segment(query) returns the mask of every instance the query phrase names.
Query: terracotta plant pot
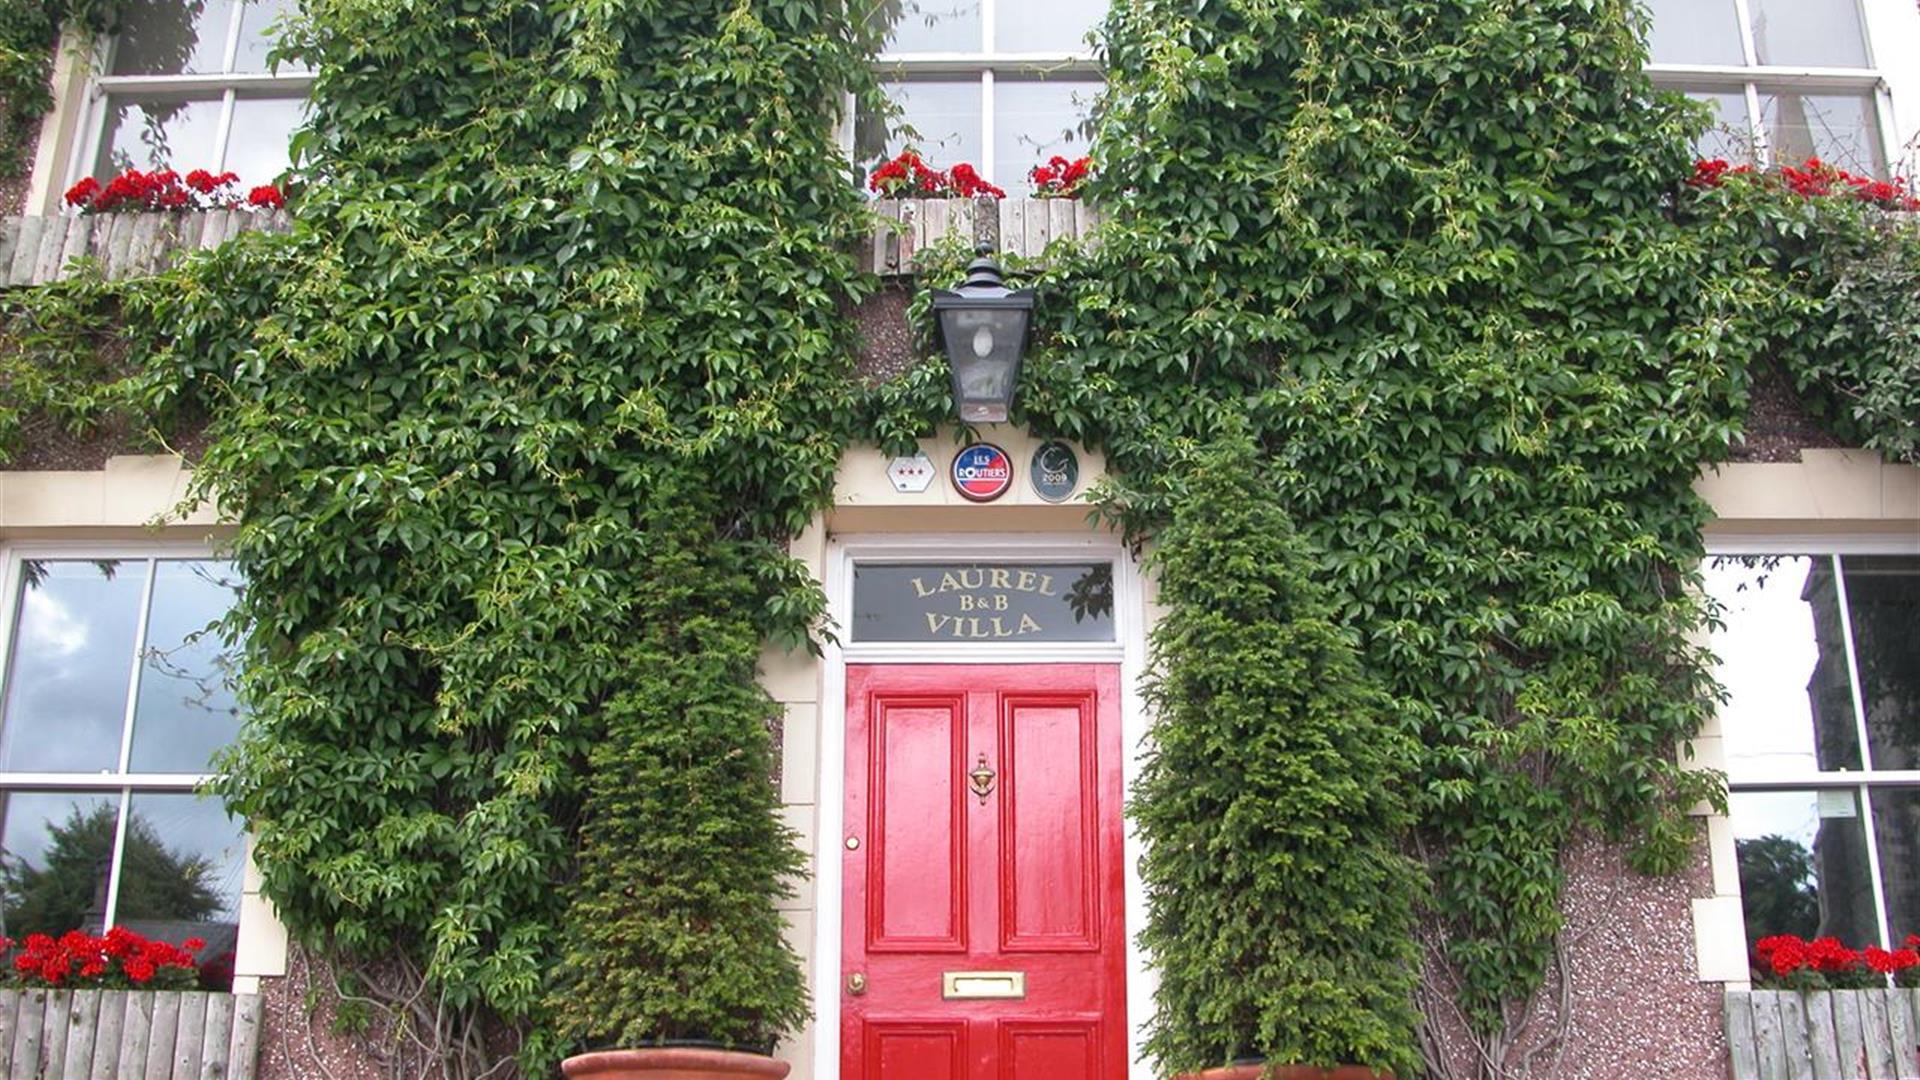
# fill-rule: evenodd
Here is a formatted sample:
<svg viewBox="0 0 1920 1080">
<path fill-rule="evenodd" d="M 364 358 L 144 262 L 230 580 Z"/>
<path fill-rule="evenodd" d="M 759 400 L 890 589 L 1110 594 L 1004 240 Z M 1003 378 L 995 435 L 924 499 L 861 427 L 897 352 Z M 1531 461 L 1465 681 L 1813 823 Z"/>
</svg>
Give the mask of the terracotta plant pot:
<svg viewBox="0 0 1920 1080">
<path fill-rule="evenodd" d="M 1295 1065 L 1244 1064 L 1205 1070 L 1197 1073 L 1182 1074 L 1175 1080 L 1394 1080 L 1393 1074 L 1355 1065 L 1345 1065 L 1328 1068 L 1324 1067 Z"/>
<path fill-rule="evenodd" d="M 567 1058 L 561 1065 L 563 1075 L 574 1080 L 779 1080 L 788 1074 L 791 1065 L 763 1055 L 744 1052 L 690 1047 L 665 1047 L 652 1049 L 613 1050 L 586 1053 Z"/>
</svg>

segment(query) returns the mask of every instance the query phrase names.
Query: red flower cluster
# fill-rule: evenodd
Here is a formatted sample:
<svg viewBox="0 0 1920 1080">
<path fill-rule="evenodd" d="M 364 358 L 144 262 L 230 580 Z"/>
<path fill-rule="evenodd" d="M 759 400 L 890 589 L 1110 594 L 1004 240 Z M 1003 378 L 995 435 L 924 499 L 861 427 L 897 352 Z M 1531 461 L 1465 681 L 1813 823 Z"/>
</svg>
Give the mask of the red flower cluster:
<svg viewBox="0 0 1920 1080">
<path fill-rule="evenodd" d="M 182 211 L 241 208 L 278 209 L 285 205 L 284 195 L 273 185 L 256 186 L 243 198 L 237 187 L 239 176 L 231 171 L 216 175 L 204 170 L 194 170 L 183 176 L 172 170 L 143 171 L 130 168 L 103 185 L 91 176 L 73 185 L 65 194 L 65 202 L 85 213 L 104 213 L 134 211 Z"/>
<path fill-rule="evenodd" d="M 1753 165 L 1745 164 L 1734 166 L 1722 159 L 1700 159 L 1696 161 L 1694 175 L 1687 180 L 1688 185 L 1696 187 L 1718 187 L 1728 175 L 1746 175 L 1755 172 Z"/>
<path fill-rule="evenodd" d="M 1889 975 L 1898 987 L 1920 986 L 1920 935 L 1908 935 L 1903 948 L 1889 951 L 1872 945 L 1860 951 L 1848 947 L 1832 936 L 1808 941 L 1794 935 L 1776 935 L 1760 939 L 1754 946 L 1758 981 L 1765 985 L 1804 990 L 1884 987 Z"/>
<path fill-rule="evenodd" d="M 123 927 L 114 927 L 101 937 L 74 930 L 55 938 L 45 934 L 29 934 L 18 954 L 11 957 L 14 984 L 50 988 L 83 987 L 162 989 L 189 989 L 197 985 L 197 962 L 193 954 L 206 946 L 203 940 L 189 937 L 179 946 L 147 938 Z M 0 958 L 16 945 L 11 938 L 0 937 Z"/>
<path fill-rule="evenodd" d="M 1783 166 L 1774 173 L 1761 173 L 1749 165 L 1733 166 L 1721 159 L 1704 159 L 1696 162 L 1694 174 L 1686 183 L 1697 188 L 1719 187 L 1728 177 L 1749 176 L 1772 178 L 1791 192 L 1806 198 L 1844 196 L 1889 210 L 1920 212 L 1920 201 L 1906 178 L 1896 177 L 1888 182 L 1854 175 L 1814 157 L 1810 157 L 1799 167 Z"/>
<path fill-rule="evenodd" d="M 1005 190 L 984 180 L 972 165 L 965 163 L 956 164 L 949 170 L 935 170 L 925 164 L 917 152 L 910 149 L 877 167 L 869 177 L 869 189 L 885 198 L 917 197 L 924 198 L 969 198 L 983 195 L 1004 199 Z"/>
<path fill-rule="evenodd" d="M 1046 164 L 1037 166 L 1030 170 L 1029 178 L 1034 186 L 1036 196 L 1044 198 L 1078 198 L 1080 185 L 1087 179 L 1092 169 L 1091 158 L 1085 157 L 1070 161 L 1062 156 L 1054 155 Z"/>
</svg>

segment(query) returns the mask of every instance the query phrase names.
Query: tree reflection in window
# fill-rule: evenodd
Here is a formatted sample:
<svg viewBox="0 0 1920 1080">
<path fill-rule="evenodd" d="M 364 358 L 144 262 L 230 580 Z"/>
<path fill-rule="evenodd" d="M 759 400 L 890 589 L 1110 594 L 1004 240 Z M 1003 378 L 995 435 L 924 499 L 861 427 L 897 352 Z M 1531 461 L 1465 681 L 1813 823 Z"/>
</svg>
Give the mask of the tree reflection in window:
<svg viewBox="0 0 1920 1080">
<path fill-rule="evenodd" d="M 30 933 L 59 934 L 75 928 L 97 933 L 107 924 L 107 889 L 112 866 L 119 807 L 110 803 L 85 811 L 75 807 L 63 824 L 48 823 L 52 841 L 36 862 L 12 852 L 0 852 L 0 932 L 18 938 Z M 128 819 L 122 858 L 119 909 L 149 917 L 202 923 L 220 911 L 223 902 L 215 890 L 216 865 L 204 855 L 168 849 L 151 823 L 135 812 Z"/>
<path fill-rule="evenodd" d="M 1749 943 L 1776 934 L 1790 934 L 1810 939 L 1819 935 L 1820 914 L 1812 853 L 1792 838 L 1775 834 L 1736 842 L 1737 860 Z"/>
</svg>

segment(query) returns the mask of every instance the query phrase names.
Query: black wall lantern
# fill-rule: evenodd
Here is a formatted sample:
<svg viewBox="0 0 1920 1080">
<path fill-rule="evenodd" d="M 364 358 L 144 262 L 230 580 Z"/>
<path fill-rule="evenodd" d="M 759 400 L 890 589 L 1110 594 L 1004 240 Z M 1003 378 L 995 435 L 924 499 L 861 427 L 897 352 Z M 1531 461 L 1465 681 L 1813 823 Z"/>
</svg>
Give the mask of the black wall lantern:
<svg viewBox="0 0 1920 1080">
<path fill-rule="evenodd" d="M 1027 343 L 1035 300 L 1033 289 L 1008 290 L 999 267 L 989 256 L 992 247 L 983 244 L 967 271 L 967 277 L 956 290 L 934 289 L 932 299 L 936 338 L 948 356 L 952 371 L 954 398 L 961 422 L 994 423 L 1007 421 L 1017 377 Z"/>
</svg>

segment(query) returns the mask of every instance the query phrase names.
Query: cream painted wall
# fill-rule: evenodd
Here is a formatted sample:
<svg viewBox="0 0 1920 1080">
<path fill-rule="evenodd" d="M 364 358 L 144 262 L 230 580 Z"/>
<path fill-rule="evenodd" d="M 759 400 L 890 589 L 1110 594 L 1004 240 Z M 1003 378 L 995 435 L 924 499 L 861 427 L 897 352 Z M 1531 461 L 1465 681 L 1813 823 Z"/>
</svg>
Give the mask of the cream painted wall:
<svg viewBox="0 0 1920 1080">
<path fill-rule="evenodd" d="M 1920 467 L 1889 465 L 1861 451 L 1808 450 L 1799 463 L 1725 465 L 1705 473 L 1695 487 L 1716 513 L 1708 534 L 1715 542 L 1823 536 L 1920 537 Z M 997 503 L 972 504 L 953 491 L 944 472 L 961 443 L 952 432 L 922 444 L 939 473 L 924 493 L 897 493 L 885 474 L 889 459 L 870 447 L 851 448 L 843 458 L 831 509 L 794 541 L 791 552 L 824 580 L 828 537 L 841 533 L 1094 532 L 1083 497 L 1058 506 L 1039 500 L 1024 474 L 1038 440 L 1024 432 L 988 426 L 979 435 L 1008 451 L 1019 473 L 1013 489 Z M 187 490 L 188 472 L 171 456 L 122 456 L 96 471 L 0 473 L 0 540 L 185 539 L 214 543 L 226 533 L 206 505 L 179 512 Z M 823 665 L 812 655 L 769 650 L 762 657 L 762 683 L 784 708 L 781 752 L 783 813 L 810 855 L 810 867 L 831 851 L 817 834 Z M 1732 830 L 1728 820 L 1703 808 L 1713 872 L 1713 895 L 1694 901 L 1696 960 L 1701 980 L 1739 984 L 1747 978 Z M 249 864 L 244 892 L 236 986 L 244 991 L 285 972 L 286 935 Z M 791 941 L 812 974 L 816 903 L 812 870 L 785 905 Z M 1722 768 L 1725 758 L 1716 721 L 1691 745 L 1688 761 L 1697 768 Z M 795 1065 L 794 1080 L 811 1080 L 816 1032 L 808 1028 L 779 1049 Z M 1106 473 L 1101 456 L 1081 451 L 1081 491 Z"/>
</svg>

